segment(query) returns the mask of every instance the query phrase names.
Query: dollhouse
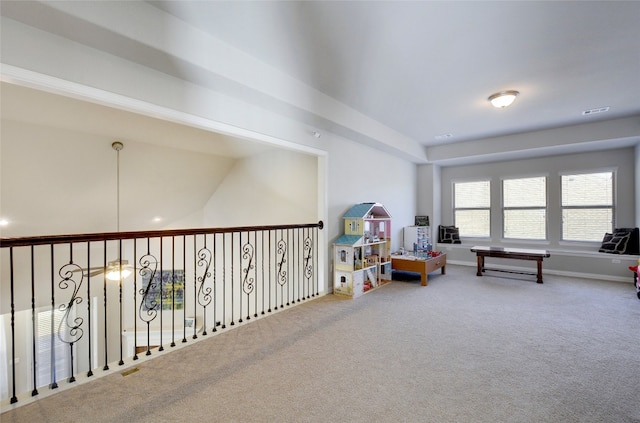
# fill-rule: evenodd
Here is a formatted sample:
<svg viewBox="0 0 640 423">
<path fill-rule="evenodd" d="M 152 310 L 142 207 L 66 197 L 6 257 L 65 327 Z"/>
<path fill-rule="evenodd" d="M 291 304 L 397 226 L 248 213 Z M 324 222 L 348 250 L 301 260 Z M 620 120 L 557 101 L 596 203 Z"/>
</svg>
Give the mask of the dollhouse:
<svg viewBox="0 0 640 423">
<path fill-rule="evenodd" d="M 334 285 L 333 294 L 346 297 L 355 298 L 373 289 L 383 285 L 391 280 L 391 216 L 385 207 L 379 203 L 363 203 L 352 206 L 343 217 L 344 221 L 344 234 L 335 241 L 333 249 Z"/>
</svg>

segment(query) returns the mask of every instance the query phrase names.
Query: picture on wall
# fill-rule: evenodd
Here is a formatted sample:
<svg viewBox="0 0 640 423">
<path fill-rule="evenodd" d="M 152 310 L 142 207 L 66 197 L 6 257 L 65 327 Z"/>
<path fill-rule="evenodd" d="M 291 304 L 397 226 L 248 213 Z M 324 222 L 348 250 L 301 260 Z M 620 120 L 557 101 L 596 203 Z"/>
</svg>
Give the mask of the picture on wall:
<svg viewBox="0 0 640 423">
<path fill-rule="evenodd" d="M 148 310 L 150 304 L 161 304 L 161 310 L 182 310 L 184 306 L 185 270 L 164 270 L 155 273 L 147 301 L 143 301 L 143 310 Z M 143 277 L 143 291 L 146 292 L 148 286 L 151 278 L 147 275 Z"/>
</svg>

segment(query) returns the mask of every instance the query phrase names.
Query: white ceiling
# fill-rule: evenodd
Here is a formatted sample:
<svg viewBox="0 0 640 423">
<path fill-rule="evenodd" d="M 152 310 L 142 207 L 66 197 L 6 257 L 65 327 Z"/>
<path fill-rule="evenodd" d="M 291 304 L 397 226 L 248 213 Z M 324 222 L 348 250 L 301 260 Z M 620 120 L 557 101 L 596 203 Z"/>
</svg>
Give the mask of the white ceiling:
<svg viewBox="0 0 640 423">
<path fill-rule="evenodd" d="M 250 54 L 340 101 L 427 146 L 444 142 L 454 142 L 582 123 L 588 120 L 616 118 L 640 113 L 640 2 L 580 2 L 388 1 L 227 2 L 150 1 L 157 7 Z M 493 93 L 508 89 L 518 90 L 521 94 L 511 109 L 493 110 L 486 98 Z M 582 110 L 610 106 L 610 112 L 584 118 Z M 447 141 L 436 140 L 442 134 L 453 134 Z"/>
<path fill-rule="evenodd" d="M 462 152 L 470 141 L 640 115 L 640 2 L 596 1 L 591 2 L 377 1 L 151 1 L 137 4 L 146 7 L 145 17 L 168 14 L 292 77 L 409 138 L 425 148 L 459 144 Z M 137 38 L 127 35 L 137 31 L 95 24 L 106 17 L 90 17 L 93 7 L 111 7 L 90 2 L 2 2 L 2 15 L 126 59 L 274 110 L 334 130 L 339 126 L 274 97 L 189 64 L 189 68 L 166 51 L 160 51 L 142 40 L 142 20 Z M 486 98 L 491 94 L 508 88 L 521 91 L 514 105 L 504 110 L 492 109 Z M 121 8 L 132 7 L 132 3 L 112 3 L 114 23 Z M 582 116 L 583 110 L 608 106 L 609 112 Z M 157 25 L 166 25 L 166 20 L 158 20 Z M 523 154 L 533 154 L 530 147 Z"/>
</svg>

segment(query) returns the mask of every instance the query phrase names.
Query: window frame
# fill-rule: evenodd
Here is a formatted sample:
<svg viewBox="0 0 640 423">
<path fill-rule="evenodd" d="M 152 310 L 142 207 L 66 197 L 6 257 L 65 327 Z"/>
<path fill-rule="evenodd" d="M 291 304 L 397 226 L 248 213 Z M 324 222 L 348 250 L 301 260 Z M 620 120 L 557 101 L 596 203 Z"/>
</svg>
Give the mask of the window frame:
<svg viewBox="0 0 640 423">
<path fill-rule="evenodd" d="M 458 180 L 452 180 L 451 203 L 452 201 L 452 220 L 455 227 L 459 226 L 456 220 L 457 211 L 461 210 L 464 211 L 488 211 L 488 220 L 489 224 L 488 233 L 485 235 L 466 235 L 463 233 L 459 234 L 461 238 L 486 239 L 491 239 L 492 217 L 493 212 L 491 195 L 493 182 L 491 177 L 483 177 L 481 178 Z M 456 184 L 475 183 L 477 182 L 487 182 L 489 187 L 489 202 L 487 207 L 456 207 Z"/>
<path fill-rule="evenodd" d="M 559 192 L 560 228 L 560 242 L 576 244 L 576 243 L 595 244 L 600 244 L 602 240 L 569 239 L 565 239 L 564 233 L 565 226 L 564 213 L 565 209 L 579 210 L 600 209 L 611 208 L 611 226 L 608 231 L 612 233 L 616 226 L 617 218 L 617 168 L 598 168 L 589 170 L 567 171 L 559 172 Z M 611 173 L 612 177 L 611 198 L 611 206 L 595 205 L 565 206 L 563 203 L 563 177 L 573 175 L 583 175 L 598 174 L 600 173 Z"/>
<path fill-rule="evenodd" d="M 501 239 L 511 241 L 542 242 L 547 242 L 549 238 L 549 174 L 531 174 L 529 175 L 525 175 L 502 177 L 500 179 L 500 191 L 501 226 Z M 544 197 L 545 203 L 544 207 L 538 206 L 505 206 L 505 181 L 510 180 L 533 179 L 536 178 L 544 178 Z M 505 232 L 506 230 L 506 210 L 544 210 L 544 238 L 535 238 L 507 237 Z"/>
</svg>

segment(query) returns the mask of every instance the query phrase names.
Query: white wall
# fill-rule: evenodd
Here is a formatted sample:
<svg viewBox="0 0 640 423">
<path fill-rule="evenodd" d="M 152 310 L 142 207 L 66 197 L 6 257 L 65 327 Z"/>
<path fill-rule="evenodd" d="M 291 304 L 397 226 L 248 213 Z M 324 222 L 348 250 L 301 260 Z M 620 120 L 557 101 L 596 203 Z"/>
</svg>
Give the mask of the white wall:
<svg viewBox="0 0 640 423">
<path fill-rule="evenodd" d="M 260 154 L 237 161 L 220 185 L 204 206 L 204 225 L 208 227 L 307 223 L 317 222 L 317 204 L 318 200 L 317 185 L 317 157 L 287 150 L 278 150 Z"/>
<path fill-rule="evenodd" d="M 112 137 L 51 126 L 42 126 L 2 119 L 1 126 L 0 186 L 2 195 L 0 214 L 12 223 L 0 230 L 3 237 L 115 231 L 117 212 L 117 164 L 116 153 L 110 145 L 120 131 L 114 128 Z M 123 140 L 126 147 L 120 152 L 121 230 L 140 230 L 157 229 L 198 212 L 234 163 L 233 159 L 143 143 L 132 140 Z M 155 216 L 162 216 L 163 222 L 152 222 Z"/>
<path fill-rule="evenodd" d="M 328 236 L 330 243 L 344 232 L 344 223 L 342 217 L 354 204 L 366 202 L 377 202 L 383 204 L 392 216 L 392 248 L 398 248 L 402 242 L 401 236 L 402 227 L 413 224 L 416 208 L 416 165 L 412 163 L 360 145 L 342 138 L 335 137 L 326 145 L 329 151 L 329 166 L 328 185 L 329 207 Z"/>
</svg>

